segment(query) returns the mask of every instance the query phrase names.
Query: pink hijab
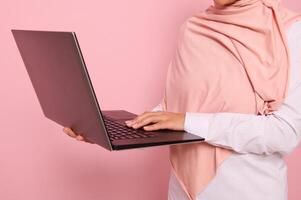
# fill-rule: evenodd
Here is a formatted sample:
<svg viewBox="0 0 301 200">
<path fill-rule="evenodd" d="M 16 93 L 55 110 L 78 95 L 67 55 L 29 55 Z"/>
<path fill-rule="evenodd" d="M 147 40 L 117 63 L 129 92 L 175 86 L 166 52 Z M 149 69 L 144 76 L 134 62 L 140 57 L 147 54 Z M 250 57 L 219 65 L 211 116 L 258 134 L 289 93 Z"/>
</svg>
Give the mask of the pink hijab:
<svg viewBox="0 0 301 200">
<path fill-rule="evenodd" d="M 285 8 L 278 0 L 238 0 L 229 6 L 220 6 L 212 5 L 202 12 L 198 13 L 187 19 L 180 29 L 177 49 L 174 57 L 171 61 L 168 71 L 164 99 L 164 110 L 172 112 L 201 112 L 205 113 L 222 112 L 234 112 L 254 114 L 267 114 L 277 109 L 284 99 L 287 93 L 287 88 L 290 62 L 285 30 L 294 21 L 301 19 L 301 15 Z M 206 142 L 187 144 L 175 145 L 170 146 L 170 159 L 173 171 L 189 199 L 195 199 L 197 194 L 202 191 L 214 177 L 217 169 L 225 159 L 229 157 L 234 151 L 210 145 Z"/>
</svg>

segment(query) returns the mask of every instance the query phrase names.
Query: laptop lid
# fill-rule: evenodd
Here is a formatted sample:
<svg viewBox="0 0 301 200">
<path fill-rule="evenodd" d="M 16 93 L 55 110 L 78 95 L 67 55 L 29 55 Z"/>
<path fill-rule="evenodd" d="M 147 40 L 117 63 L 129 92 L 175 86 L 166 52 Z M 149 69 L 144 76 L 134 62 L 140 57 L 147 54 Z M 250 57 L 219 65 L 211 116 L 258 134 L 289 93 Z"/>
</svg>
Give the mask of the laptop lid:
<svg viewBox="0 0 301 200">
<path fill-rule="evenodd" d="M 12 30 L 13 35 L 22 58 L 45 117 L 46 117 L 63 126 L 71 127 L 75 131 L 79 133 L 90 133 L 83 136 L 108 150 L 113 150 L 107 134 L 104 128 L 104 123 L 102 119 L 102 114 L 99 108 L 98 102 L 92 86 L 76 36 L 74 32 L 35 31 L 27 30 Z"/>
</svg>

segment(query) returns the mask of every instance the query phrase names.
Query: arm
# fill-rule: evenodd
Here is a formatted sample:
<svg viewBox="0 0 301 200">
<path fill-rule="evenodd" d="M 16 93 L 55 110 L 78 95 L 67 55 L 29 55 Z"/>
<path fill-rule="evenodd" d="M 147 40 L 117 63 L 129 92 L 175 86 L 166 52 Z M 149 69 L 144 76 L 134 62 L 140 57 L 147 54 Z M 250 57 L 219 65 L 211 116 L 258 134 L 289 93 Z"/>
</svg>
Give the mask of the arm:
<svg viewBox="0 0 301 200">
<path fill-rule="evenodd" d="M 290 154 L 298 144 L 301 136 L 301 56 L 299 52 L 301 52 L 301 42 L 300 38 L 301 32 L 301 22 L 297 22 L 291 29 L 289 33 L 289 46 L 291 50 L 291 67 L 289 89 L 289 93 L 284 102 L 279 109 L 270 115 L 258 115 L 234 113 L 186 113 L 184 129 L 188 132 L 204 137 L 206 142 L 215 146 L 219 146 L 230 149 L 240 153 L 271 154 L 277 152 L 283 155 Z"/>
<path fill-rule="evenodd" d="M 289 96 L 279 109 L 270 115 L 257 115 L 234 113 L 186 113 L 184 129 L 188 132 L 204 137 L 206 142 L 213 145 L 231 149 L 237 152 L 242 153 L 271 154 L 277 152 L 283 155 L 288 154 L 298 145 L 301 135 L 301 103 L 299 99 L 301 99 L 301 83 L 294 92 L 294 93 Z"/>
</svg>

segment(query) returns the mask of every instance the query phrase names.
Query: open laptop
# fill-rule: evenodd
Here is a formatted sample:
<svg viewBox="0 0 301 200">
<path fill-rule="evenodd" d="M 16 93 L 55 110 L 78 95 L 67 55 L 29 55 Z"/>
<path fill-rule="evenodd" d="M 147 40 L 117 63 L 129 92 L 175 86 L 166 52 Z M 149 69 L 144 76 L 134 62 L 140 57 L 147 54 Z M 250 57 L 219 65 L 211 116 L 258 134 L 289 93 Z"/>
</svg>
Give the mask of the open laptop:
<svg viewBox="0 0 301 200">
<path fill-rule="evenodd" d="M 83 133 L 84 137 L 108 150 L 117 150 L 137 148 L 154 146 L 203 141 L 204 138 L 182 131 L 175 131 L 166 129 L 153 131 L 146 131 L 142 128 L 136 129 L 126 126 L 125 121 L 131 119 L 138 115 L 124 110 L 101 110 L 98 103 L 79 45 L 78 41 L 74 32 L 37 31 L 27 30 L 12 30 L 13 35 L 42 109 L 45 116 L 51 120 L 65 127 L 69 127 L 79 133 Z"/>
</svg>

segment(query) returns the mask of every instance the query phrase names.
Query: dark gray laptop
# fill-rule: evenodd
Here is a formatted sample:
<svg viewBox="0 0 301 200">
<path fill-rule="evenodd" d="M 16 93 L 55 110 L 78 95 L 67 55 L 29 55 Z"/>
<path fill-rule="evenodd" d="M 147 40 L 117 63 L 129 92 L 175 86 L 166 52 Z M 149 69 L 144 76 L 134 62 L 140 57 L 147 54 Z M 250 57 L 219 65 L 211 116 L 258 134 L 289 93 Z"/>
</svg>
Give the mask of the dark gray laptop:
<svg viewBox="0 0 301 200">
<path fill-rule="evenodd" d="M 29 30 L 12 30 L 13 35 L 35 91 L 44 114 L 44 116 L 65 127 L 71 127 L 75 132 L 84 133 L 87 140 L 91 141 L 109 150 L 118 150 L 154 146 L 203 141 L 205 139 L 183 131 L 162 130 L 152 131 L 144 131 L 142 128 L 138 129 L 134 129 L 125 125 L 125 121 L 134 118 L 136 114 L 123 110 L 101 110 L 98 103 L 76 36 L 74 32 L 35 31 Z M 102 83 L 105 84 L 115 84 L 113 83 Z"/>
</svg>

